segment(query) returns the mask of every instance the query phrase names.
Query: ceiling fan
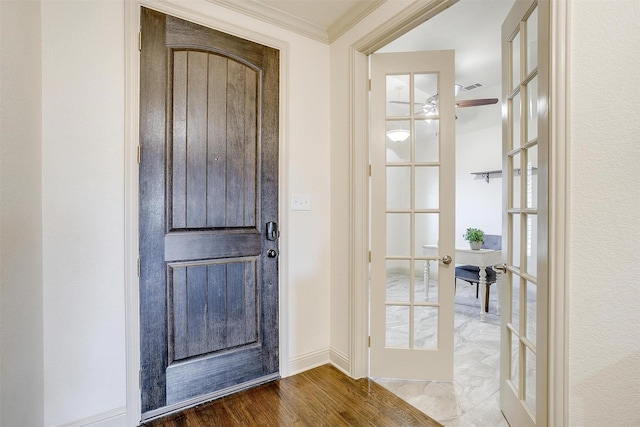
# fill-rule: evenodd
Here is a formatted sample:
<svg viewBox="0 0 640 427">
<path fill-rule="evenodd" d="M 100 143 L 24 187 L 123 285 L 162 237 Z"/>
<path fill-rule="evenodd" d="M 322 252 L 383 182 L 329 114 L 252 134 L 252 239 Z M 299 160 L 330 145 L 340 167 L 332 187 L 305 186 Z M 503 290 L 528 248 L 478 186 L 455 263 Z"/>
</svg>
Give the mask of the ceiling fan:
<svg viewBox="0 0 640 427">
<path fill-rule="evenodd" d="M 414 114 L 419 115 L 432 116 L 438 114 L 438 106 L 439 96 L 437 94 L 430 97 L 423 103 L 413 103 L 416 105 L 420 105 L 421 109 Z M 483 98 L 481 99 L 472 99 L 455 101 L 455 106 L 458 108 L 474 107 L 488 105 L 492 105 L 498 103 L 499 99 L 497 98 Z M 467 87 L 457 84 L 455 86 L 455 97 L 464 89 L 466 91 L 482 86 L 481 82 Z M 389 101 L 389 103 L 404 104 L 409 104 L 409 102 L 403 101 Z"/>
</svg>

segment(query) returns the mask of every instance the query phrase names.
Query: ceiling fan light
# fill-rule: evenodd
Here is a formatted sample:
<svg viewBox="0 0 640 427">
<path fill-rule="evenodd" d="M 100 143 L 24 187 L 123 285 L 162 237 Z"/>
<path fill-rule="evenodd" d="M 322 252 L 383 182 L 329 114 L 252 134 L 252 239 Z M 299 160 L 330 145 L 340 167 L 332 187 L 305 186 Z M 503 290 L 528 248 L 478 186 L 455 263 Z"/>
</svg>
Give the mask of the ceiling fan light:
<svg viewBox="0 0 640 427">
<path fill-rule="evenodd" d="M 423 105 L 422 109 L 423 114 L 427 116 L 433 116 L 438 115 L 438 107 L 436 102 L 432 102 L 424 105 Z"/>
<path fill-rule="evenodd" d="M 402 142 L 409 138 L 410 134 L 411 133 L 407 130 L 403 129 L 394 129 L 386 132 L 387 137 L 393 142 Z"/>
</svg>

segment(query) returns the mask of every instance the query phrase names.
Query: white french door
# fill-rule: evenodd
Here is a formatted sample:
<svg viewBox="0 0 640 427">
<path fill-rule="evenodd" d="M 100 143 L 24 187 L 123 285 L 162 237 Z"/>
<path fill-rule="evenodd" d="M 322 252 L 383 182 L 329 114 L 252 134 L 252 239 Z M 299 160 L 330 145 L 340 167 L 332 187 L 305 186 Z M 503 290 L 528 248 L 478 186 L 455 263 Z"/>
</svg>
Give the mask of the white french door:
<svg viewBox="0 0 640 427">
<path fill-rule="evenodd" d="M 504 308 L 501 319 L 501 365 L 500 408 L 508 421 L 513 427 L 547 426 L 547 330 L 548 308 L 548 159 L 549 147 L 548 134 L 549 76 L 548 51 L 549 5 L 547 1 L 517 0 L 502 26 L 503 95 L 504 107 L 503 122 L 503 251 L 506 270 L 502 275 L 504 299 L 501 304 Z"/>
<path fill-rule="evenodd" d="M 454 292 L 455 160 L 454 51 L 435 51 L 429 52 L 371 54 L 371 246 L 370 353 L 370 376 L 376 377 L 451 381 L 453 377 L 453 306 Z"/>
</svg>

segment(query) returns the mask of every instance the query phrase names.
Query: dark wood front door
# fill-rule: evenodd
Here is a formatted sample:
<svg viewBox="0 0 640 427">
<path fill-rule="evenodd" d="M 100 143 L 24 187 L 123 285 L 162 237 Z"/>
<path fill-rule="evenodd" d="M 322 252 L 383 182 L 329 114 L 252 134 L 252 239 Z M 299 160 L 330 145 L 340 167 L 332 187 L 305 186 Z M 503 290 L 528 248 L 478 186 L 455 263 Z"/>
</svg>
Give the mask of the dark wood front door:
<svg viewBox="0 0 640 427">
<path fill-rule="evenodd" d="M 278 282 L 277 249 L 279 54 L 276 50 L 144 8 L 141 12 L 142 27 L 140 98 L 140 293 L 142 418 L 147 419 L 175 409 L 234 392 L 278 377 Z"/>
</svg>

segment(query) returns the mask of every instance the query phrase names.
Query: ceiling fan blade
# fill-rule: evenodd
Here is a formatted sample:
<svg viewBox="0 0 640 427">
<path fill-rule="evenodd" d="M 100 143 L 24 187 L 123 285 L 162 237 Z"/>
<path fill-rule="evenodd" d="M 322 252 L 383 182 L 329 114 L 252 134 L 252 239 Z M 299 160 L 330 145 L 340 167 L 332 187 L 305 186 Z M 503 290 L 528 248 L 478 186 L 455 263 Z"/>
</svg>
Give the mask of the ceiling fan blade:
<svg viewBox="0 0 640 427">
<path fill-rule="evenodd" d="M 412 103 L 415 105 L 427 105 L 431 103 L 435 103 L 438 99 L 438 94 L 431 96 L 424 102 L 416 102 Z M 407 105 L 411 104 L 410 102 L 406 101 L 397 101 L 391 100 L 387 102 L 389 103 L 398 104 L 403 104 Z"/>
<path fill-rule="evenodd" d="M 403 104 L 408 105 L 412 103 L 405 101 L 388 101 L 388 103 L 395 104 Z M 424 105 L 423 103 L 415 102 L 412 104 L 417 105 Z"/>
<path fill-rule="evenodd" d="M 462 108 L 467 107 L 473 107 L 477 106 L 490 105 L 498 103 L 498 98 L 489 98 L 485 99 L 476 99 L 464 100 L 456 101 L 456 107 Z"/>
</svg>

